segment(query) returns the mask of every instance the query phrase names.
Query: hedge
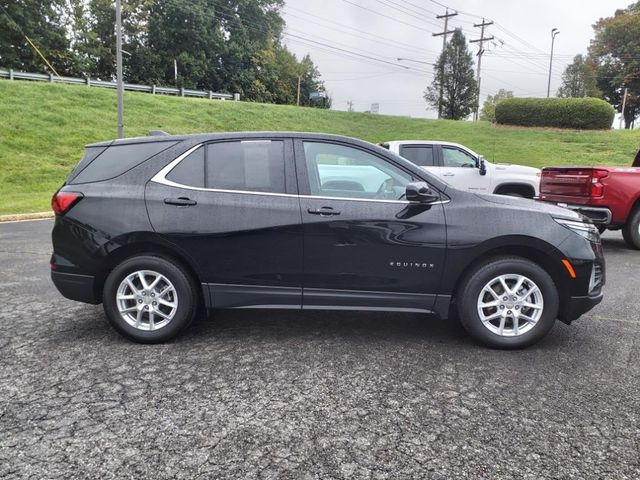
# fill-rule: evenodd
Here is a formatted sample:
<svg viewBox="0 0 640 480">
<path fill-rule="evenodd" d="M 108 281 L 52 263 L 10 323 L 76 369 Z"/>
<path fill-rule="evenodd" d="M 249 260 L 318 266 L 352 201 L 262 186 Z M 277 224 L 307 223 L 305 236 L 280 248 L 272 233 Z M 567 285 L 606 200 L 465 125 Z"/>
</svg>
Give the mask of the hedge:
<svg viewBox="0 0 640 480">
<path fill-rule="evenodd" d="M 551 127 L 573 129 L 611 129 L 615 114 L 613 107 L 605 101 L 594 98 L 512 98 L 500 102 L 496 107 L 496 120 L 498 124 L 544 127 Z"/>
</svg>

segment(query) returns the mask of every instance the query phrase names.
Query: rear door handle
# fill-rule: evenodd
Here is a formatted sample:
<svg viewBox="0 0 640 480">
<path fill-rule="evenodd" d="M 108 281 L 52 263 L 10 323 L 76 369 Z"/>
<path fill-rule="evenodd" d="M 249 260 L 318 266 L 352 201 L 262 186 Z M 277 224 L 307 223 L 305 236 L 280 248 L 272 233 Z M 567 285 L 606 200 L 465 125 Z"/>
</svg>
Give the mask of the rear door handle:
<svg viewBox="0 0 640 480">
<path fill-rule="evenodd" d="M 331 207 L 325 207 L 327 206 L 315 209 L 311 208 L 307 210 L 309 214 L 319 215 L 324 216 L 335 216 L 340 215 L 340 211 L 335 210 Z"/>
<path fill-rule="evenodd" d="M 164 199 L 164 203 L 168 205 L 185 206 L 190 206 L 195 205 L 198 203 L 196 201 L 186 197 L 179 197 L 177 198 L 166 198 Z"/>
</svg>

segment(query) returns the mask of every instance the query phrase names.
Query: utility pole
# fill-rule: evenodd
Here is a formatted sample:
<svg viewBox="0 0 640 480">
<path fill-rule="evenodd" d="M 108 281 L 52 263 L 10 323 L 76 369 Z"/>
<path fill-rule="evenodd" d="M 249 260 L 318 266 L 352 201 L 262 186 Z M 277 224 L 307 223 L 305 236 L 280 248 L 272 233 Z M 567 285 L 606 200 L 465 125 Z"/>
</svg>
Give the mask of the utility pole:
<svg viewBox="0 0 640 480">
<path fill-rule="evenodd" d="M 122 54 L 122 30 L 121 7 L 121 0 L 116 0 L 116 54 L 117 98 L 117 138 L 124 138 L 123 106 L 123 77 Z"/>
<path fill-rule="evenodd" d="M 301 105 L 300 104 L 301 85 L 301 75 L 298 76 L 297 89 L 297 106 Z"/>
<path fill-rule="evenodd" d="M 444 19 L 444 31 L 442 32 L 432 34 L 434 37 L 441 36 L 443 37 L 443 43 L 442 52 L 444 52 L 446 48 L 447 38 L 448 35 L 454 33 L 453 29 L 452 31 L 448 30 L 448 22 L 450 17 L 458 16 L 458 13 L 456 12 L 449 13 L 448 9 L 447 7 L 445 15 L 436 15 L 436 19 Z M 439 92 L 438 118 L 442 118 L 443 89 L 444 77 L 444 61 L 441 66 Z"/>
<path fill-rule="evenodd" d="M 348 108 L 348 112 L 353 112 L 353 101 L 347 101 Z"/>
<path fill-rule="evenodd" d="M 484 17 L 482 23 L 478 24 L 474 24 L 474 27 L 481 28 L 481 38 L 476 40 L 471 40 L 470 43 L 479 43 L 478 59 L 477 72 L 477 82 L 478 86 L 477 103 L 476 108 L 474 114 L 474 121 L 478 121 L 479 117 L 480 99 L 481 77 L 481 67 L 482 57 L 484 53 L 484 42 L 493 40 L 495 38 L 493 36 L 489 37 L 485 37 L 485 28 L 491 25 L 493 25 L 493 21 L 486 22 Z"/>
<path fill-rule="evenodd" d="M 627 98 L 628 94 L 628 88 L 624 88 L 624 93 L 620 122 L 620 129 L 622 129 L 623 128 L 624 114 L 626 107 Z M 626 128 L 626 123 L 625 126 Z"/>
<path fill-rule="evenodd" d="M 561 32 L 556 28 L 553 28 L 551 32 L 552 39 L 549 70 L 548 83 L 547 98 L 551 97 L 550 96 L 551 79 L 552 73 L 553 56 L 554 52 L 554 45 L 556 36 Z"/>
</svg>

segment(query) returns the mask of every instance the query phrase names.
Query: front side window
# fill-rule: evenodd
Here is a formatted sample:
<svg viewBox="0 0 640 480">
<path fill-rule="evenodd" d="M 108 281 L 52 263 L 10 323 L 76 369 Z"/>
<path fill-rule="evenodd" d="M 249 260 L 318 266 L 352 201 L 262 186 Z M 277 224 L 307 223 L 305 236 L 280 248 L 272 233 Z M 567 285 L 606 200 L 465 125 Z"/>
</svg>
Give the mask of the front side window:
<svg viewBox="0 0 640 480">
<path fill-rule="evenodd" d="M 383 159 L 359 149 L 342 145 L 318 142 L 304 142 L 304 150 L 310 186 L 311 195 L 318 196 L 371 199 L 401 200 L 404 196 L 407 184 L 413 181 L 412 176 L 389 162 Z"/>
<path fill-rule="evenodd" d="M 474 156 L 455 147 L 442 146 L 444 167 L 465 168 L 475 168 L 477 160 Z"/>
<path fill-rule="evenodd" d="M 429 145 L 407 145 L 400 148 L 400 155 L 404 158 L 421 167 L 427 167 L 434 166 L 433 146 Z"/>
<path fill-rule="evenodd" d="M 254 140 L 211 143 L 204 145 L 190 154 L 169 173 L 166 178 L 171 181 L 187 186 L 216 189 L 274 193 L 285 193 L 285 172 L 284 141 Z"/>
</svg>

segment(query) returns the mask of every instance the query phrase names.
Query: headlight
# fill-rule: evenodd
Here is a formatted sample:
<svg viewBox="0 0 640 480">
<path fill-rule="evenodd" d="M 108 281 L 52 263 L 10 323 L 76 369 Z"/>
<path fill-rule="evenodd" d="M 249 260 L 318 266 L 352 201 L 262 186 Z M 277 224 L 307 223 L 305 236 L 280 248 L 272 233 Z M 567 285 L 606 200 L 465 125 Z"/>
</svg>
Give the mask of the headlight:
<svg viewBox="0 0 640 480">
<path fill-rule="evenodd" d="M 556 222 L 593 243 L 600 243 L 600 234 L 597 228 L 591 223 L 586 223 L 581 221 L 571 220 L 559 218 L 553 218 Z"/>
</svg>

